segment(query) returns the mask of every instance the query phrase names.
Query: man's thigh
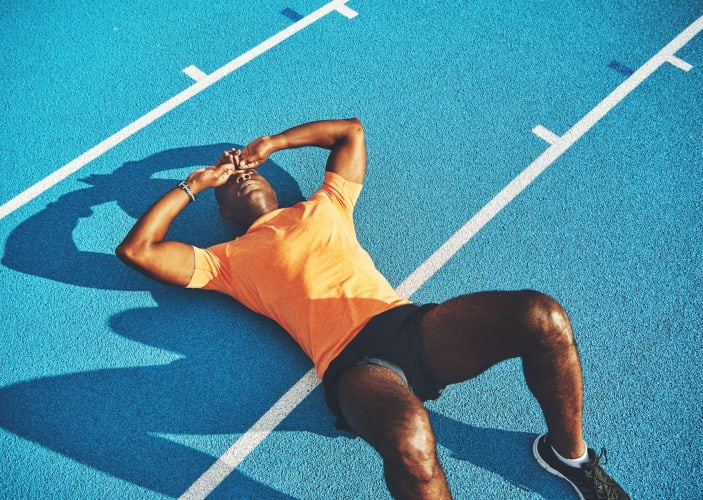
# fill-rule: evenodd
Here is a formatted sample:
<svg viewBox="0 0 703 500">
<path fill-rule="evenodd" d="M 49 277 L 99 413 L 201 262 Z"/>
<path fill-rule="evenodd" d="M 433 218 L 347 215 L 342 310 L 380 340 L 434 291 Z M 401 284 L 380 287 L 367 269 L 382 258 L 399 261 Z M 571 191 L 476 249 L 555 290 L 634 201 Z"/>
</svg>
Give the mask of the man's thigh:
<svg viewBox="0 0 703 500">
<path fill-rule="evenodd" d="M 337 385 L 338 402 L 343 415 L 352 429 L 375 448 L 384 458 L 396 452 L 399 443 L 410 434 L 422 431 L 430 436 L 433 441 L 429 417 L 422 403 L 403 381 L 399 375 L 387 368 L 372 364 L 362 364 L 349 369 L 342 374 Z M 428 444 L 433 447 L 433 442 Z"/>
<path fill-rule="evenodd" d="M 465 295 L 444 302 L 426 313 L 420 323 L 420 335 L 432 370 L 439 383 L 444 385 L 460 382 L 476 376 L 500 361 L 520 356 L 525 352 L 527 318 L 535 301 L 542 300 L 547 296 L 531 291 L 483 292 Z"/>
</svg>

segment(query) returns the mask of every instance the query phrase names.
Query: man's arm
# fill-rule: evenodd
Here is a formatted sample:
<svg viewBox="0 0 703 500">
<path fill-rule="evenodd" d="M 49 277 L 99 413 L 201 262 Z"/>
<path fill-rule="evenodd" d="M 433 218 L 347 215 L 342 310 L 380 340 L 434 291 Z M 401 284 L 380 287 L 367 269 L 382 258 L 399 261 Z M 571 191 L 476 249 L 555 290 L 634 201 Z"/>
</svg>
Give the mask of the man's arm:
<svg viewBox="0 0 703 500">
<path fill-rule="evenodd" d="M 178 187 L 167 193 L 153 205 L 139 220 L 116 249 L 117 256 L 129 266 L 158 281 L 177 286 L 186 286 L 192 277 L 195 266 L 194 253 L 191 246 L 180 242 L 164 240 L 171 223 L 190 201 L 189 195 Z M 197 196 L 203 190 L 224 184 L 234 171 L 238 159 L 227 151 L 214 166 L 197 170 L 188 177 L 187 182 L 193 194 Z"/>
<path fill-rule="evenodd" d="M 289 129 L 276 135 L 259 137 L 253 141 L 242 150 L 240 168 L 256 168 L 266 161 L 269 155 L 279 150 L 311 146 L 325 148 L 331 150 L 327 161 L 326 170 L 336 173 L 350 181 L 358 183 L 363 183 L 366 171 L 366 148 L 363 127 L 358 119 L 353 119 L 319 121 L 303 124 Z"/>
</svg>

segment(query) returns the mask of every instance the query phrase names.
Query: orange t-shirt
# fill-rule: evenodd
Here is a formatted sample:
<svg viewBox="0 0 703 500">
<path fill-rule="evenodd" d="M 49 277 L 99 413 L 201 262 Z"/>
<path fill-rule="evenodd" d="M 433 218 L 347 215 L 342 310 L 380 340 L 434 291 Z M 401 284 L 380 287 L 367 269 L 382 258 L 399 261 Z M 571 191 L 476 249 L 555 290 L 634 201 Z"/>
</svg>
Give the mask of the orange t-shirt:
<svg viewBox="0 0 703 500">
<path fill-rule="evenodd" d="M 244 235 L 231 241 L 203 249 L 195 247 L 195 271 L 188 287 L 215 290 L 229 295 L 254 311 L 274 320 L 292 336 L 314 363 L 317 374 L 321 379 L 330 363 L 356 335 L 371 318 L 382 312 L 410 302 L 397 294 L 385 278 L 376 268 L 370 256 L 358 243 L 352 217 L 353 209 L 362 187 L 331 172 L 326 172 L 323 186 L 308 200 L 287 208 L 272 211 L 257 219 Z"/>
</svg>

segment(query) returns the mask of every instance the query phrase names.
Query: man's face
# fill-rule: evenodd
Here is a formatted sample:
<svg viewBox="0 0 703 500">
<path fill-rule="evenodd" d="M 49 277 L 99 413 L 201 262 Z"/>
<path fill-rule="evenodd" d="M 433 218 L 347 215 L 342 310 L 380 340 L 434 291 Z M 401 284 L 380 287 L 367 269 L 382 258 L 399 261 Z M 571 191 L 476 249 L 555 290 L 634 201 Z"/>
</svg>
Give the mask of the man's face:
<svg viewBox="0 0 703 500">
<path fill-rule="evenodd" d="M 254 170 L 240 170 L 231 175 L 227 182 L 215 190 L 215 195 L 220 207 L 223 217 L 233 220 L 248 227 L 258 217 L 271 210 L 278 208 L 278 200 L 275 192 L 266 179 Z"/>
</svg>

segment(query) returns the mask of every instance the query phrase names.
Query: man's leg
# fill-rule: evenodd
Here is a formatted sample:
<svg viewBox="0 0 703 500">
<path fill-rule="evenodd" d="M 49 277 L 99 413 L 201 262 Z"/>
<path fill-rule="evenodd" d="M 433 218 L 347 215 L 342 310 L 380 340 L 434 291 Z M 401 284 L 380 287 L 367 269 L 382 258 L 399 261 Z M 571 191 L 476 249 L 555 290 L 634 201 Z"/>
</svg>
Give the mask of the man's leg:
<svg viewBox="0 0 703 500">
<path fill-rule="evenodd" d="M 441 384 L 457 383 L 474 377 L 502 360 L 518 357 L 522 359 L 524 373 L 528 386 L 540 404 L 547 424 L 550 444 L 563 456 L 569 458 L 580 457 L 585 451 L 581 426 L 583 391 L 581 368 L 576 345 L 567 315 L 558 303 L 544 294 L 530 291 L 512 292 L 485 292 L 461 296 L 439 305 L 425 314 L 420 325 L 420 335 L 425 346 L 430 366 Z"/>
<path fill-rule="evenodd" d="M 435 439 L 426 410 L 417 397 L 412 393 L 399 376 L 390 369 L 372 364 L 364 364 L 349 369 L 340 377 L 337 388 L 339 406 L 351 428 L 374 447 L 383 459 L 386 483 L 391 494 L 396 498 L 439 499 L 450 498 L 448 486 L 437 457 Z"/>
</svg>

